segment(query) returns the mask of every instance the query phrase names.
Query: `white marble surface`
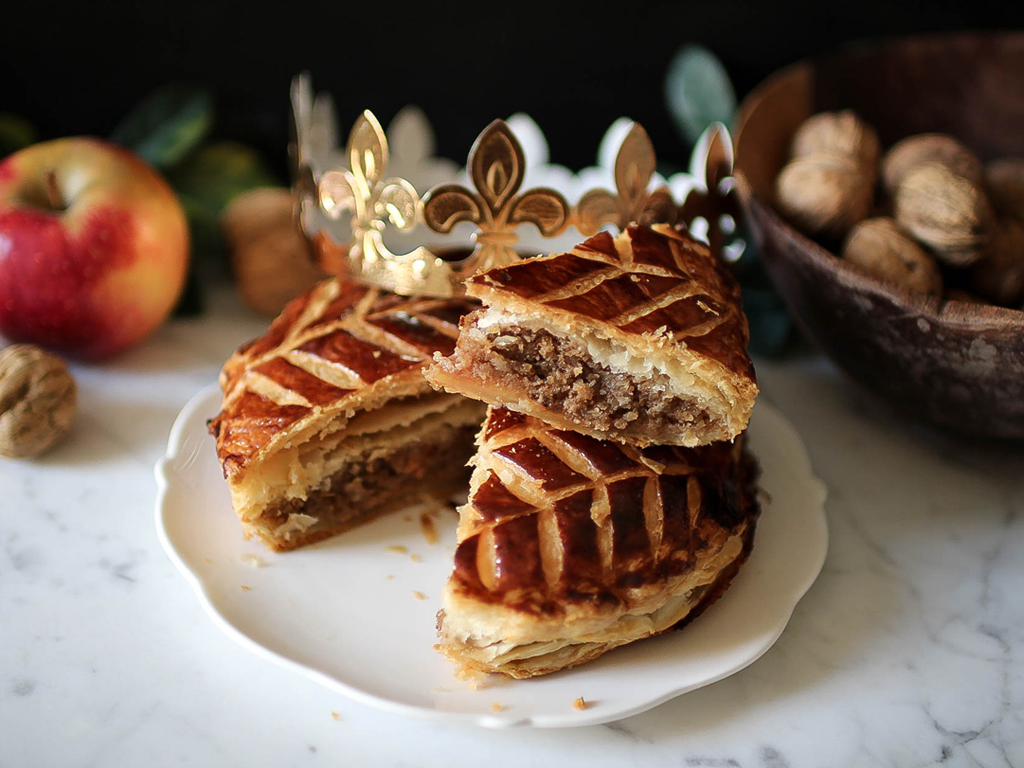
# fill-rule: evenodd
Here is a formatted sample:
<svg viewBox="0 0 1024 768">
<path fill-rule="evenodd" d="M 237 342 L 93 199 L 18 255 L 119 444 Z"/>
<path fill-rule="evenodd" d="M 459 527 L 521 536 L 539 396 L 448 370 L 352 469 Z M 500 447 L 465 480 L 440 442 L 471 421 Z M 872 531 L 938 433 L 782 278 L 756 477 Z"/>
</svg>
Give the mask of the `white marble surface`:
<svg viewBox="0 0 1024 768">
<path fill-rule="evenodd" d="M 0 462 L 0 767 L 208 765 L 212 766 L 421 765 L 699 766 L 1024 765 L 1024 451 L 1006 446 L 972 445 L 899 421 L 816 357 L 757 365 L 764 397 L 782 411 L 804 436 L 817 474 L 828 484 L 831 549 L 822 576 L 799 606 L 782 639 L 761 660 L 735 676 L 617 724 L 561 731 L 490 731 L 421 722 L 365 708 L 245 651 L 217 629 L 158 545 L 153 519 L 154 467 L 175 415 L 191 395 L 213 379 L 228 352 L 265 326 L 226 296 L 220 309 L 198 320 L 173 322 L 146 344 L 110 365 L 74 367 L 81 389 L 81 419 L 70 440 L 38 462 Z"/>
</svg>

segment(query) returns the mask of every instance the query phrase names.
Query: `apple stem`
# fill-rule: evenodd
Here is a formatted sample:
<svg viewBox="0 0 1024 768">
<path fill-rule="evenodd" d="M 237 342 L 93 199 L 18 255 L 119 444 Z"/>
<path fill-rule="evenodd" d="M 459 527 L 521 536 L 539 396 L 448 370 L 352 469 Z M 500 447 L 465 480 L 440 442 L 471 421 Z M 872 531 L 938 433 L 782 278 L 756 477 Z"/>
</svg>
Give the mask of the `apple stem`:
<svg viewBox="0 0 1024 768">
<path fill-rule="evenodd" d="M 61 194 L 57 181 L 56 172 L 52 169 L 45 172 L 45 182 L 48 201 L 52 209 L 57 211 L 64 210 L 66 206 Z"/>
</svg>

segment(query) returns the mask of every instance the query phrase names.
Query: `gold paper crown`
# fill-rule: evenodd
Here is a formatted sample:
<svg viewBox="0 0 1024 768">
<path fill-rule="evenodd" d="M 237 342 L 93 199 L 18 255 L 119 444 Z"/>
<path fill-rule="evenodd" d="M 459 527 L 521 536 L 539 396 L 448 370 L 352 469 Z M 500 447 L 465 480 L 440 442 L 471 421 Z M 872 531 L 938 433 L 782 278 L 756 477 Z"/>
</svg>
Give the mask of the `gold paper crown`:
<svg viewBox="0 0 1024 768">
<path fill-rule="evenodd" d="M 473 189 L 456 183 L 435 184 L 421 196 L 407 179 L 387 176 L 389 154 L 387 136 L 372 113 L 365 110 L 352 127 L 341 162 L 333 144 L 333 107 L 327 97 L 313 98 L 308 76 L 300 75 L 292 84 L 294 135 L 291 149 L 300 221 L 324 269 L 402 294 L 445 297 L 457 294 L 466 276 L 517 260 L 518 226 L 531 223 L 544 238 L 555 238 L 572 225 L 584 236 L 591 236 L 610 224 L 621 230 L 631 222 L 691 225 L 698 217 L 708 222 L 707 238 L 714 254 L 722 253 L 722 217 L 735 216 L 737 208 L 728 178 L 732 169 L 731 141 L 723 125 L 712 125 L 704 138 L 703 176 L 679 206 L 667 186 L 648 190 L 656 169 L 656 156 L 647 132 L 637 123 L 632 123 L 617 152 L 614 167 L 615 192 L 600 188 L 586 191 L 572 207 L 561 192 L 547 186 L 521 190 L 527 168 L 523 148 L 506 122 L 496 119 L 478 136 L 468 155 L 467 170 Z M 476 224 L 471 254 L 452 261 L 421 245 L 406 253 L 393 253 L 383 242 L 387 227 L 409 232 L 422 223 L 434 233 L 446 235 L 461 221 Z M 351 235 L 347 244 L 338 244 L 312 222 L 314 210 L 334 221 L 349 216 Z M 326 155 L 333 167 L 324 168 Z M 315 158 L 314 145 L 322 151 Z"/>
</svg>

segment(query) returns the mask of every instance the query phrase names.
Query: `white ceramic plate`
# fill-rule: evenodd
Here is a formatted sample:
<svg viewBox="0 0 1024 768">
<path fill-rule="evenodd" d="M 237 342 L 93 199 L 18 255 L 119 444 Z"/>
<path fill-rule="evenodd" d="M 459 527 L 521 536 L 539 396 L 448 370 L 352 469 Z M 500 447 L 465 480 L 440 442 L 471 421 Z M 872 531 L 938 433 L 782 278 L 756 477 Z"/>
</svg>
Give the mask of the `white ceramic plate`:
<svg viewBox="0 0 1024 768">
<path fill-rule="evenodd" d="M 796 604 L 819 574 L 828 547 L 823 485 L 812 474 L 806 451 L 792 427 L 771 407 L 759 402 L 750 427 L 751 446 L 762 466 L 761 484 L 766 493 L 751 557 L 723 597 L 689 627 L 612 651 L 594 662 L 560 673 L 527 681 L 488 680 L 473 686 L 454 677 L 454 667 L 435 651 L 435 615 L 454 551 L 456 516 L 446 512 L 438 523 L 439 543 L 429 544 L 421 527 L 418 507 L 384 517 L 326 542 L 286 554 L 269 553 L 260 543 L 243 539 L 205 422 L 219 410 L 220 394 L 215 385 L 199 393 L 181 412 L 171 431 L 167 456 L 158 463 L 157 529 L 167 553 L 192 584 L 205 610 L 223 630 L 245 647 L 360 702 L 407 715 L 493 727 L 521 726 L 556 727 L 591 725 L 627 717 L 739 671 L 760 657 L 780 637 Z M 582 696 L 589 706 L 576 710 L 572 703 Z"/>
</svg>

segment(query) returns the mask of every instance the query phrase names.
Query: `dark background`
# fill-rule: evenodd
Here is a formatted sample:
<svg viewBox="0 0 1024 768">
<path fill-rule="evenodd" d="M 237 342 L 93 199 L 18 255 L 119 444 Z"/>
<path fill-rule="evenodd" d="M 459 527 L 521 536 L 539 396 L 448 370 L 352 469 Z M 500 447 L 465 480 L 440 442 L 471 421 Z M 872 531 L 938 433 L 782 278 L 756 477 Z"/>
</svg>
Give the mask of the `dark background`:
<svg viewBox="0 0 1024 768">
<path fill-rule="evenodd" d="M 577 167 L 592 163 L 598 142 L 610 122 L 624 113 L 646 125 L 662 158 L 679 164 L 687 154 L 664 108 L 662 88 L 667 64 L 680 44 L 698 41 L 722 57 L 741 97 L 770 72 L 800 58 L 826 53 L 851 41 L 942 30 L 1024 28 L 1024 2 L 925 3 L 849 2 L 743 2 L 582 4 L 487 2 L 362 2 L 281 2 L 268 5 L 182 0 L 52 3 L 21 0 L 6 11 L 0 110 L 26 115 L 46 137 L 76 134 L 106 135 L 133 104 L 162 83 L 181 80 L 207 83 L 217 92 L 217 135 L 253 143 L 285 170 L 289 79 L 303 68 L 311 71 L 315 87 L 334 93 L 345 130 L 362 108 L 371 108 L 385 125 L 403 104 L 419 103 L 439 131 L 440 154 L 463 160 L 474 137 L 491 119 L 521 110 L 531 113 L 548 135 L 554 161 Z"/>
</svg>

